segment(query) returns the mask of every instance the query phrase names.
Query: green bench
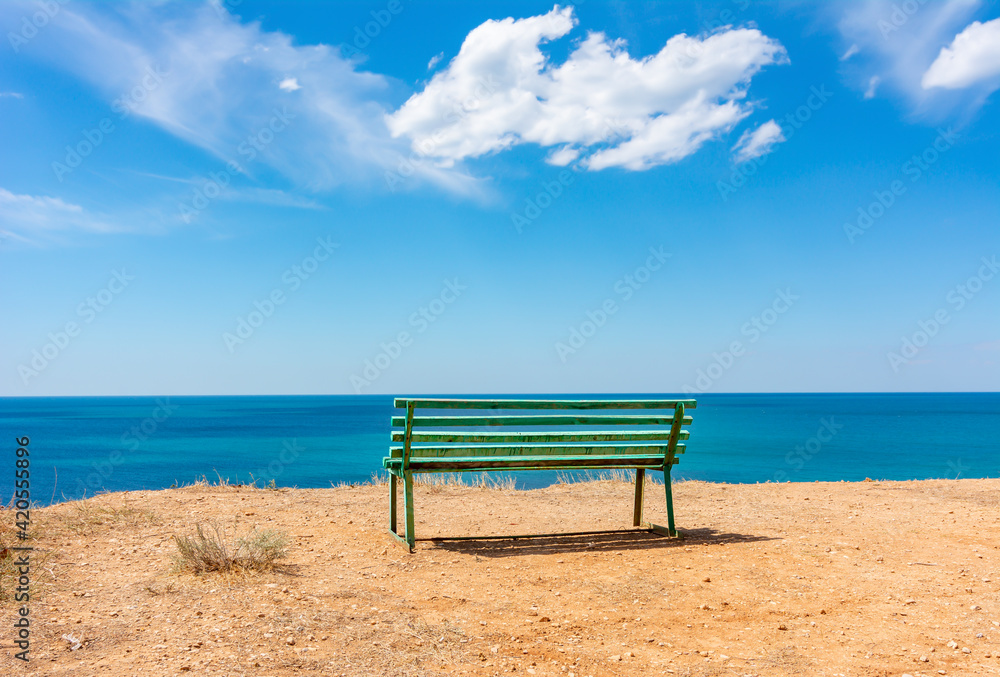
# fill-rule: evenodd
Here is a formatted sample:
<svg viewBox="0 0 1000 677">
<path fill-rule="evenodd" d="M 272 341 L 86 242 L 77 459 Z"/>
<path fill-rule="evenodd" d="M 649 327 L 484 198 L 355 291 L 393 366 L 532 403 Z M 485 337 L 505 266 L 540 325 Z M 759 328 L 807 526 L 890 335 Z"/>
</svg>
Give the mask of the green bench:
<svg viewBox="0 0 1000 677">
<path fill-rule="evenodd" d="M 390 533 L 413 551 L 415 543 L 413 474 L 422 473 L 548 470 L 580 471 L 618 469 L 636 469 L 633 526 L 670 536 L 677 536 L 673 512 L 670 471 L 685 448 L 689 433 L 681 427 L 693 421 L 684 411 L 695 408 L 696 400 L 629 399 L 625 400 L 454 399 L 395 398 L 394 406 L 406 413 L 392 416 L 390 455 L 382 460 L 390 476 Z M 664 472 L 668 527 L 642 522 L 644 477 L 647 470 Z M 405 531 L 401 536 L 397 531 L 397 480 L 403 480 L 405 510 Z M 483 430 L 502 426 L 499 432 Z M 440 537 L 419 540 L 446 540 Z M 500 538 L 523 538 L 531 535 Z"/>
</svg>

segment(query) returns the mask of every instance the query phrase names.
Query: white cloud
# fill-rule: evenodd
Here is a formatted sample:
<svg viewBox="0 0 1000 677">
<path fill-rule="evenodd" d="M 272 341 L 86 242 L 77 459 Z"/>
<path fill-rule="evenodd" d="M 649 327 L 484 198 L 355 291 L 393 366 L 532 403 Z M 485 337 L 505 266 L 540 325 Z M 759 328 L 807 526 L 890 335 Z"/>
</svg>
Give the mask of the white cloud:
<svg viewBox="0 0 1000 677">
<path fill-rule="evenodd" d="M 427 70 L 431 70 L 442 60 L 444 56 L 443 52 L 433 56 L 429 61 L 427 65 Z"/>
<path fill-rule="evenodd" d="M 111 225 L 101 217 L 90 213 L 79 205 L 66 202 L 57 197 L 17 194 L 0 187 L 0 222 L 3 226 L 5 235 L 14 237 L 21 240 L 30 240 L 56 231 L 81 230 L 106 233 L 122 230 Z"/>
<path fill-rule="evenodd" d="M 841 61 L 845 61 L 849 59 L 860 52 L 860 49 L 856 43 L 852 44 L 840 58 Z"/>
<path fill-rule="evenodd" d="M 7 97 L 15 98 L 19 99 L 23 99 L 23 94 L 16 92 L 0 92 L 0 98 Z"/>
<path fill-rule="evenodd" d="M 881 78 L 878 75 L 870 77 L 868 85 L 864 95 L 864 99 L 872 99 L 876 94 L 878 86 L 881 82 Z"/>
<path fill-rule="evenodd" d="M 580 154 L 580 150 L 569 146 L 563 146 L 550 153 L 546 160 L 547 163 L 555 166 L 566 166 L 578 158 Z"/>
<path fill-rule="evenodd" d="M 657 54 L 638 60 L 628 55 L 624 41 L 607 39 L 603 33 L 590 33 L 574 48 L 564 63 L 555 65 L 540 49 L 541 44 L 566 36 L 576 25 L 572 7 L 556 7 L 546 15 L 486 22 L 468 33 L 458 55 L 419 92 L 386 120 L 394 137 L 409 137 L 414 149 L 437 159 L 440 167 L 526 143 L 555 148 L 548 162 L 567 164 L 576 153 L 584 165 L 594 170 L 617 166 L 637 170 L 680 160 L 696 151 L 704 142 L 728 131 L 752 111 L 744 101 L 751 78 L 765 65 L 788 62 L 783 46 L 754 29 L 726 29 L 704 37 L 677 35 L 669 39 Z"/>
<path fill-rule="evenodd" d="M 959 89 L 989 80 L 995 80 L 1000 74 L 1000 18 L 985 23 L 973 22 L 957 35 L 949 46 L 942 48 L 938 56 L 922 77 L 921 84 L 926 89 L 934 88 Z M 992 82 L 991 89 L 1000 87 L 997 82 Z"/>
<path fill-rule="evenodd" d="M 385 102 L 391 96 L 391 82 L 383 75 L 360 71 L 356 62 L 343 58 L 338 48 L 325 45 L 299 45 L 287 34 L 263 29 L 258 22 L 243 23 L 220 5 L 171 2 L 65 6 L 31 42 L 21 48 L 22 58 L 45 59 L 91 83 L 111 104 L 124 98 L 133 117 L 143 118 L 226 161 L 238 162 L 249 174 L 259 172 L 266 166 L 275 169 L 300 189 L 323 191 L 346 182 L 369 182 L 382 186 L 384 172 L 397 168 L 411 153 L 407 143 L 392 138 L 384 124 Z M 429 163 L 413 167 L 413 184 L 431 182 L 458 193 L 477 193 L 479 183 L 460 170 L 445 171 Z M 250 160 L 242 148 L 259 133 L 274 138 Z M 265 131 L 277 112 L 291 120 L 278 132 Z M 0 9 L 15 14 L 35 5 L 14 2 Z M 159 74 L 152 87 L 141 87 L 149 73 Z M 139 87 L 141 101 L 129 97 Z"/>
<path fill-rule="evenodd" d="M 762 124 L 752 131 L 748 130 L 742 135 L 737 143 L 733 148 L 735 162 L 741 163 L 764 155 L 772 151 L 775 145 L 786 140 L 779 125 L 772 119 Z"/>
<path fill-rule="evenodd" d="M 901 95 L 916 112 L 927 113 L 936 108 L 949 107 L 961 102 L 942 100 L 922 86 L 924 75 L 941 50 L 970 19 L 980 6 L 980 0 L 946 0 L 939 2 L 917 2 L 903 3 L 896 0 L 863 0 L 849 5 L 845 11 L 840 4 L 831 5 L 829 11 L 837 12 L 839 29 L 845 44 L 851 45 L 842 59 L 844 73 L 859 91 L 873 96 Z"/>
</svg>

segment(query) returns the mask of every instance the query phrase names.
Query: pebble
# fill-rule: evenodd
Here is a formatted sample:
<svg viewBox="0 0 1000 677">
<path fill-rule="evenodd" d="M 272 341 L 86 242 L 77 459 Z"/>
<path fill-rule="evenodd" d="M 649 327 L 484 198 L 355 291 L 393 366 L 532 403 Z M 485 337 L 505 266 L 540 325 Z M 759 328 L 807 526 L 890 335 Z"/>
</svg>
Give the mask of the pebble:
<svg viewBox="0 0 1000 677">
<path fill-rule="evenodd" d="M 960 650 L 965 654 L 970 654 L 972 653 L 971 649 L 967 647 L 964 647 Z"/>
<path fill-rule="evenodd" d="M 787 626 L 784 624 L 780 624 L 778 627 L 778 629 L 783 631 L 787 630 Z"/>
<path fill-rule="evenodd" d="M 621 660 L 621 656 L 619 655 L 613 655 L 609 657 L 609 661 L 614 662 L 622 661 Z"/>
<path fill-rule="evenodd" d="M 295 645 L 296 641 L 293 637 L 288 637 L 285 641 L 287 645 Z"/>
<path fill-rule="evenodd" d="M 929 660 L 927 656 L 920 656 L 919 660 L 922 662 L 929 662 Z"/>
<path fill-rule="evenodd" d="M 705 583 L 711 582 L 711 578 L 707 576 L 702 579 Z"/>
<path fill-rule="evenodd" d="M 950 640 L 947 644 L 948 647 L 953 649 L 957 649 L 958 648 L 958 644 L 954 640 Z"/>
</svg>

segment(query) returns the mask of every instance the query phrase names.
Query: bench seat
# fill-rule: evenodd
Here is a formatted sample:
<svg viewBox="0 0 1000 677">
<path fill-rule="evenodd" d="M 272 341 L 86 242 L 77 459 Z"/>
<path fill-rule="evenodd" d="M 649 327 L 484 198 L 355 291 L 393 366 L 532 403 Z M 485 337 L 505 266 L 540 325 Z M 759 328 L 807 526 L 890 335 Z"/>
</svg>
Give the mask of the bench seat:
<svg viewBox="0 0 1000 677">
<path fill-rule="evenodd" d="M 684 412 L 697 406 L 695 400 L 632 399 L 628 400 L 454 399 L 397 398 L 393 404 L 407 414 L 392 416 L 390 455 L 383 460 L 383 466 L 390 474 L 390 532 L 413 551 L 415 540 L 413 521 L 413 474 L 424 473 L 550 470 L 577 471 L 619 469 L 636 469 L 636 489 L 632 526 L 641 526 L 644 474 L 647 470 L 664 472 L 668 519 L 667 528 L 645 523 L 645 528 L 675 537 L 670 475 L 691 434 L 681 426 L 692 423 L 692 417 Z M 404 534 L 397 533 L 397 479 L 403 480 L 406 520 Z M 502 431 L 483 430 L 502 426 Z"/>
</svg>

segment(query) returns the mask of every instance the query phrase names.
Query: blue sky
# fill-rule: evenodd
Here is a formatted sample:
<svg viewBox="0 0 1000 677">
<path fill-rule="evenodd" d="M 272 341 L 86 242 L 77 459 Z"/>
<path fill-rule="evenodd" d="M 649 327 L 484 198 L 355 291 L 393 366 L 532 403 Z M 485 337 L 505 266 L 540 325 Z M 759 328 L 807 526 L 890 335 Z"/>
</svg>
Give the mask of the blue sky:
<svg viewBox="0 0 1000 677">
<path fill-rule="evenodd" d="M 993 391 L 1000 380 L 1000 186 L 997 177 L 1000 65 L 1000 4 L 974 1 L 813 3 L 685 2 L 607 3 L 261 2 L 94 3 L 54 0 L 0 4 L 0 309 L 0 395 L 258 394 L 265 393 L 923 391 Z"/>
</svg>

